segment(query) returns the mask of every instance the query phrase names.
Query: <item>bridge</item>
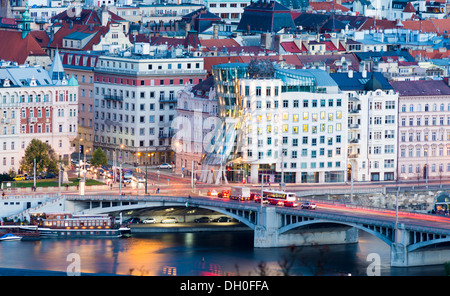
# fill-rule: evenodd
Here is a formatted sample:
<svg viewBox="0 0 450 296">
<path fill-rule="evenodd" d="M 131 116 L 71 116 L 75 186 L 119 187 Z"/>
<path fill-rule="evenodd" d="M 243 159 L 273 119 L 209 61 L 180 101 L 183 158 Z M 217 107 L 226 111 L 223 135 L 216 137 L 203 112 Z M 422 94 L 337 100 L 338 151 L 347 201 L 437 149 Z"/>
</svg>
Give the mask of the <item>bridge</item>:
<svg viewBox="0 0 450 296">
<path fill-rule="evenodd" d="M 40 204 L 39 208 L 30 208 L 20 213 L 15 217 L 26 217 L 31 212 L 41 211 L 48 212 L 67 211 L 75 213 L 107 213 L 147 208 L 162 207 L 194 207 L 207 209 L 224 214 L 236 219 L 254 231 L 254 247 L 260 248 L 281 247 L 295 245 L 303 245 L 356 243 L 358 239 L 358 230 L 364 231 L 380 239 L 390 247 L 391 251 L 390 266 L 402 267 L 441 264 L 450 260 L 449 244 L 450 240 L 450 218 L 448 217 L 400 211 L 397 215 L 395 211 L 322 201 L 315 201 L 318 206 L 317 210 L 305 210 L 298 207 L 291 208 L 269 205 L 262 205 L 252 201 L 240 202 L 227 199 L 194 197 L 190 198 L 173 196 L 151 195 L 122 196 L 118 195 L 63 195 L 52 199 L 46 204 Z"/>
</svg>

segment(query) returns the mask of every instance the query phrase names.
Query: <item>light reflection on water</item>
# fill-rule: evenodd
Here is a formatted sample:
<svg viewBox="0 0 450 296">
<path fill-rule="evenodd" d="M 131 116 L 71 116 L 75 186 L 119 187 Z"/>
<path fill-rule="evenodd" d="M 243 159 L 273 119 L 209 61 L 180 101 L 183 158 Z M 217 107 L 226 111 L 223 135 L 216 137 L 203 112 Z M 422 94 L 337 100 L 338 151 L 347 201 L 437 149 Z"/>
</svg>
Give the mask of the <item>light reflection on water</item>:
<svg viewBox="0 0 450 296">
<path fill-rule="evenodd" d="M 284 272 L 280 266 L 284 262 L 295 263 L 289 270 L 289 274 L 302 275 L 366 275 L 366 269 L 370 262 L 366 260 L 369 253 L 379 253 L 381 260 L 381 275 L 444 275 L 443 266 L 437 266 L 410 268 L 389 268 L 389 247 L 381 241 L 362 232 L 358 244 L 289 248 L 253 248 L 253 232 L 217 232 L 215 233 L 171 233 L 138 235 L 125 239 L 43 239 L 39 241 L 25 241 L 0 243 L 0 267 L 9 268 L 61 271 L 66 271 L 68 265 L 67 256 L 72 253 L 77 253 L 81 259 L 81 273 L 90 273 L 146 275 L 152 276 L 169 275 L 260 275 L 262 270 L 269 275 L 280 275 Z"/>
</svg>

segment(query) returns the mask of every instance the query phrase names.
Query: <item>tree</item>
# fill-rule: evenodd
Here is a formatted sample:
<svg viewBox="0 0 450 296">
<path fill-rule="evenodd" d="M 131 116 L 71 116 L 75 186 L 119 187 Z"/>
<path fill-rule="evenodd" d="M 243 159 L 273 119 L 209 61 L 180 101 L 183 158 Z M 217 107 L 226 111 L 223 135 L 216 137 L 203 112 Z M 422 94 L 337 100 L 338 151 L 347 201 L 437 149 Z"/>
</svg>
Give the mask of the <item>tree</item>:
<svg viewBox="0 0 450 296">
<path fill-rule="evenodd" d="M 33 139 L 25 150 L 25 154 L 23 158 L 20 163 L 20 170 L 29 173 L 34 173 L 34 160 L 36 160 L 36 174 L 45 172 L 50 173 L 58 173 L 57 156 L 52 147 L 48 144 L 41 141 L 37 139 Z"/>
<path fill-rule="evenodd" d="M 108 160 L 104 151 L 100 148 L 96 149 L 98 150 L 95 150 L 92 156 L 91 163 L 92 166 L 99 166 L 106 165 L 108 164 Z"/>
</svg>

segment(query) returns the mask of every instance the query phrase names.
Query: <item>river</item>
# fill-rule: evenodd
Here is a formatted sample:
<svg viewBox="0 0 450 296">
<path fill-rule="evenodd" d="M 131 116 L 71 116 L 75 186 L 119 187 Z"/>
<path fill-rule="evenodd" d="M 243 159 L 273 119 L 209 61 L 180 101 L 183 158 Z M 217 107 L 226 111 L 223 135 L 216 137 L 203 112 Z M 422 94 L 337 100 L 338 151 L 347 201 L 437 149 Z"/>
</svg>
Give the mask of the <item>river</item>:
<svg viewBox="0 0 450 296">
<path fill-rule="evenodd" d="M 445 275 L 443 266 L 434 266 L 407 268 L 390 268 L 389 263 L 389 248 L 380 240 L 361 231 L 358 244 L 310 247 L 261 249 L 253 248 L 253 233 L 249 231 L 232 232 L 165 233 L 143 234 L 134 234 L 129 238 L 105 239 L 45 239 L 30 241 L 0 242 L 0 269 L 11 269 L 57 271 L 65 272 L 76 255 L 82 273 L 161 276 L 170 275 L 258 275 L 262 274 L 279 275 L 283 274 L 282 262 L 293 263 L 287 272 L 291 275 L 367 275 L 367 268 L 372 263 L 373 253 L 380 258 L 380 275 L 385 276 L 396 276 Z"/>
</svg>

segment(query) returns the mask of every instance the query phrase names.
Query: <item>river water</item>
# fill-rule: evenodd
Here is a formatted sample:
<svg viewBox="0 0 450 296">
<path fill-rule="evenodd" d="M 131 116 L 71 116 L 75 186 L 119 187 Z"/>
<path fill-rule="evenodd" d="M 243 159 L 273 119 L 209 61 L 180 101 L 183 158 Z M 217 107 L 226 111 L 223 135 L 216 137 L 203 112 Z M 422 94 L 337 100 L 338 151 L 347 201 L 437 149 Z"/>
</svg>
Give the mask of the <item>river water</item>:
<svg viewBox="0 0 450 296">
<path fill-rule="evenodd" d="M 30 241 L 0 242 L 0 268 L 13 269 L 59 271 L 66 272 L 75 255 L 78 261 L 81 273 L 93 273 L 127 275 L 171 276 L 200 275 L 258 275 L 262 274 L 275 275 L 282 275 L 284 270 L 281 266 L 286 262 L 291 266 L 287 273 L 291 275 L 358 275 L 365 276 L 375 254 L 381 260 L 379 265 L 382 276 L 396 276 L 445 275 L 443 266 L 434 266 L 407 268 L 390 268 L 389 263 L 390 249 L 380 240 L 361 231 L 358 244 L 311 247 L 258 249 L 253 247 L 253 232 L 249 231 L 233 232 L 164 233 L 144 234 L 134 234 L 129 238 L 105 239 L 46 239 Z"/>
</svg>

